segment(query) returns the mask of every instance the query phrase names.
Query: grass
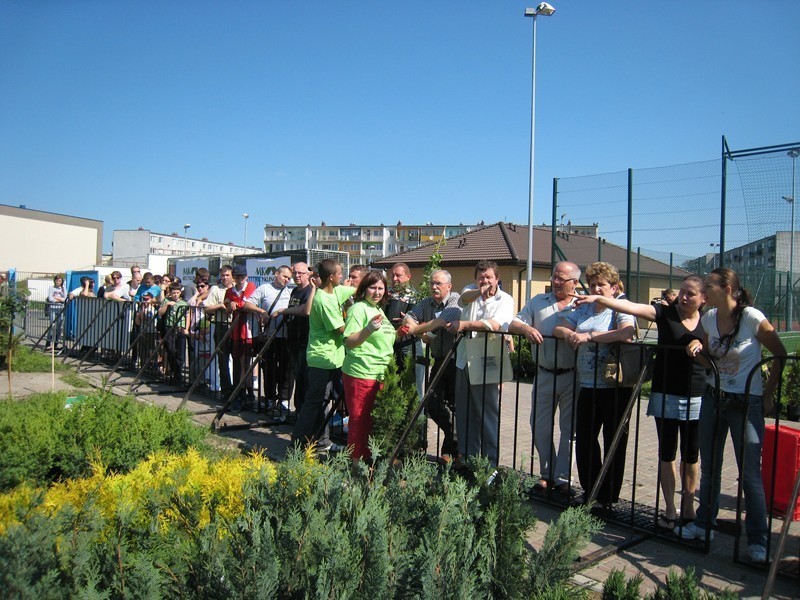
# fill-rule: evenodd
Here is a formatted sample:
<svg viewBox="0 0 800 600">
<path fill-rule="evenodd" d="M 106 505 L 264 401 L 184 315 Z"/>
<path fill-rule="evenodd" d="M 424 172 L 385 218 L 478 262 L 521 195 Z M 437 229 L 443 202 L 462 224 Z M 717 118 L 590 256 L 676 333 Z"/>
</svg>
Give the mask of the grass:
<svg viewBox="0 0 800 600">
<path fill-rule="evenodd" d="M 788 354 L 794 354 L 800 347 L 800 332 L 780 332 L 779 336 L 783 342 Z"/>
<path fill-rule="evenodd" d="M 73 371 L 70 371 L 60 376 L 60 380 L 64 383 L 74 388 L 79 389 L 83 389 L 92 388 L 93 386 L 89 383 L 82 377 Z"/>
<path fill-rule="evenodd" d="M 50 355 L 36 351 L 26 346 L 20 346 L 14 353 L 12 361 L 12 371 L 22 373 L 45 373 L 50 372 L 52 367 Z M 69 367 L 56 360 L 55 363 L 55 371 L 68 371 Z"/>
</svg>

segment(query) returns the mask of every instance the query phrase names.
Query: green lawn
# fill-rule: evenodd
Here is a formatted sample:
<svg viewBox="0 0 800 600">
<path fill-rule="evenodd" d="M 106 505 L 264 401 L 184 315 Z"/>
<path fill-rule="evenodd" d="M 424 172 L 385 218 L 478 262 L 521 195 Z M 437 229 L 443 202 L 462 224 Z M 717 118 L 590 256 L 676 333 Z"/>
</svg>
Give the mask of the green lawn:
<svg viewBox="0 0 800 600">
<path fill-rule="evenodd" d="M 789 354 L 794 354 L 798 350 L 798 346 L 800 346 L 800 332 L 796 332 L 779 332 L 779 336 L 785 345 L 786 349 Z"/>
</svg>

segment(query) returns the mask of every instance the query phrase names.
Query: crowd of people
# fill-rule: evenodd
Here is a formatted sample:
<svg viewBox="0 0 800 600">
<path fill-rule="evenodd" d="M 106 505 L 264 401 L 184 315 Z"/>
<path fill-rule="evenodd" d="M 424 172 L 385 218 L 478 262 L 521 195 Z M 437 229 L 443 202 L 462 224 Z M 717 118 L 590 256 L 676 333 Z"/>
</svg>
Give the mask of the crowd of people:
<svg viewBox="0 0 800 600">
<path fill-rule="evenodd" d="M 786 350 L 768 319 L 756 308 L 733 269 L 716 268 L 704 278 L 687 275 L 678 291 L 668 289 L 648 304 L 632 303 L 622 294 L 618 271 L 611 264 L 599 262 L 587 266 L 588 295 L 574 293 L 582 272 L 576 264 L 562 261 L 553 268 L 550 292 L 534 296 L 510 324 L 508 331 L 525 336 L 537 350 L 537 375 L 533 387 L 531 422 L 540 468 L 539 488 L 569 492 L 573 453 L 580 483 L 586 495 L 595 487 L 602 463 L 608 462 L 607 474 L 597 491 L 596 501 L 607 509 L 619 500 L 627 443 L 626 403 L 631 399 L 631 388 L 603 378 L 602 366 L 612 351 L 610 343 L 632 340 L 636 330 L 633 316 L 657 324 L 658 342 L 647 414 L 653 417 L 659 442 L 660 484 L 665 506 L 655 522 L 659 530 L 674 531 L 682 540 L 712 539 L 719 505 L 723 451 L 727 433 L 731 433 L 736 459 L 742 471 L 749 559 L 757 563 L 767 560 L 767 526 L 765 494 L 760 474 L 765 415 L 771 413 Z M 746 397 L 746 379 L 761 359 L 762 344 L 774 358 L 765 384 L 758 372 Z M 558 448 L 552 442 L 556 424 L 561 435 Z M 679 505 L 675 501 L 677 480 L 681 484 Z M 604 447 L 602 453 L 597 438 L 602 427 Z M 615 434 L 619 437 L 616 450 L 609 456 Z M 575 503 L 586 502 L 586 496 L 579 496 Z M 675 465 L 679 446 L 681 461 Z"/>
<path fill-rule="evenodd" d="M 387 368 L 402 369 L 426 346 L 430 367 L 427 413 L 442 431 L 441 460 L 458 464 L 478 453 L 496 465 L 499 461 L 501 377 L 492 379 L 474 365 L 477 354 L 508 352 L 502 333 L 521 335 L 529 341 L 537 364 L 529 419 L 541 474 L 536 488 L 571 494 L 574 462 L 583 496 L 574 497 L 574 503 L 593 501 L 608 509 L 620 500 L 627 450 L 628 406 L 633 388 L 602 374 L 619 343 L 633 340 L 637 332 L 636 319 L 656 323 L 658 342 L 647 414 L 653 417 L 659 445 L 660 483 L 664 504 L 656 525 L 685 539 L 711 538 L 719 504 L 721 462 L 726 434 L 730 430 L 743 477 L 749 555 L 754 562 L 766 560 L 766 505 L 759 467 L 765 415 L 770 409 L 786 351 L 767 318 L 752 305 L 734 270 L 717 268 L 705 277 L 687 276 L 677 291 L 669 289 L 646 305 L 626 299 L 617 269 L 607 262 L 594 262 L 585 269 L 588 294 L 577 294 L 582 269 L 567 260 L 554 265 L 548 292 L 533 296 L 515 316 L 512 297 L 502 289 L 497 263 L 478 261 L 473 283 L 456 293 L 450 272 L 440 268 L 429 274 L 430 289 L 421 293 L 412 286 L 409 266 L 398 262 L 385 274 L 359 265 L 351 268 L 345 279 L 341 264 L 328 258 L 312 268 L 303 262 L 277 267 L 272 281 L 256 287 L 243 267 L 222 266 L 213 286 L 207 269 L 198 269 L 191 284 L 133 269 L 127 284 L 116 270 L 96 295 L 112 300 L 138 302 L 136 317 L 140 356 L 151 354 L 160 341 L 165 350 L 162 367 L 176 382 L 188 369 L 192 380 L 205 374 L 205 383 L 231 401 L 231 410 L 256 409 L 259 403 L 286 409 L 294 397 L 294 442 L 336 451 L 324 424 L 331 399 L 341 399 L 349 418 L 348 443 L 353 461 L 368 459 L 373 408 Z M 94 296 L 93 280 L 86 278 L 69 293 L 58 276 L 47 294 L 50 320 L 54 323 L 68 298 Z M 761 358 L 762 345 L 776 358 L 766 384 L 755 376 L 745 405 L 746 377 Z M 47 343 L 59 344 L 58 327 L 54 327 Z M 262 371 L 257 400 L 254 385 Z"/>
</svg>

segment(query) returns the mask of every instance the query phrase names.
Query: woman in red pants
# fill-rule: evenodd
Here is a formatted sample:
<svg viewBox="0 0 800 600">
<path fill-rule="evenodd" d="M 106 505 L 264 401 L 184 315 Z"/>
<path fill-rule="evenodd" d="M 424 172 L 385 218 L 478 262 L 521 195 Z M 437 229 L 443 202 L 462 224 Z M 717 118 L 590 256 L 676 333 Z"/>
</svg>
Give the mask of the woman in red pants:
<svg viewBox="0 0 800 600">
<path fill-rule="evenodd" d="M 348 446 L 352 447 L 352 458 L 355 462 L 364 457 L 369 457 L 368 438 L 372 430 L 371 412 L 385 372 L 393 357 L 393 345 L 396 335 L 395 329 L 382 310 L 387 286 L 386 279 L 380 271 L 373 270 L 363 277 L 353 297 L 356 303 L 348 310 L 343 337 L 347 351 L 342 368 L 342 376 L 345 399 L 349 417 Z"/>
</svg>

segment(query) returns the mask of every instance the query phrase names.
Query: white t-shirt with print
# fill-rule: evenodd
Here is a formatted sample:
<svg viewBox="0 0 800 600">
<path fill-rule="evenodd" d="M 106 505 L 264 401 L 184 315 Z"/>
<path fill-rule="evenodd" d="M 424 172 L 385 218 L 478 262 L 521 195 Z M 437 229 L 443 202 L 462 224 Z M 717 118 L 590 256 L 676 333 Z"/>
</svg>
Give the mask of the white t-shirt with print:
<svg viewBox="0 0 800 600">
<path fill-rule="evenodd" d="M 756 338 L 757 333 L 760 323 L 766 319 L 765 315 L 758 309 L 751 307 L 745 307 L 741 315 L 739 329 L 735 338 L 730 341 L 729 350 L 725 353 L 726 345 L 721 342 L 721 336 L 717 327 L 717 309 L 711 309 L 701 317 L 701 325 L 708 338 L 708 351 L 715 360 L 720 374 L 720 386 L 723 391 L 734 393 L 744 393 L 748 374 L 761 359 L 761 344 Z M 750 394 L 757 395 L 763 395 L 763 384 L 761 374 L 755 374 L 752 380 Z M 712 374 L 708 381 L 713 385 L 714 379 Z"/>
</svg>

